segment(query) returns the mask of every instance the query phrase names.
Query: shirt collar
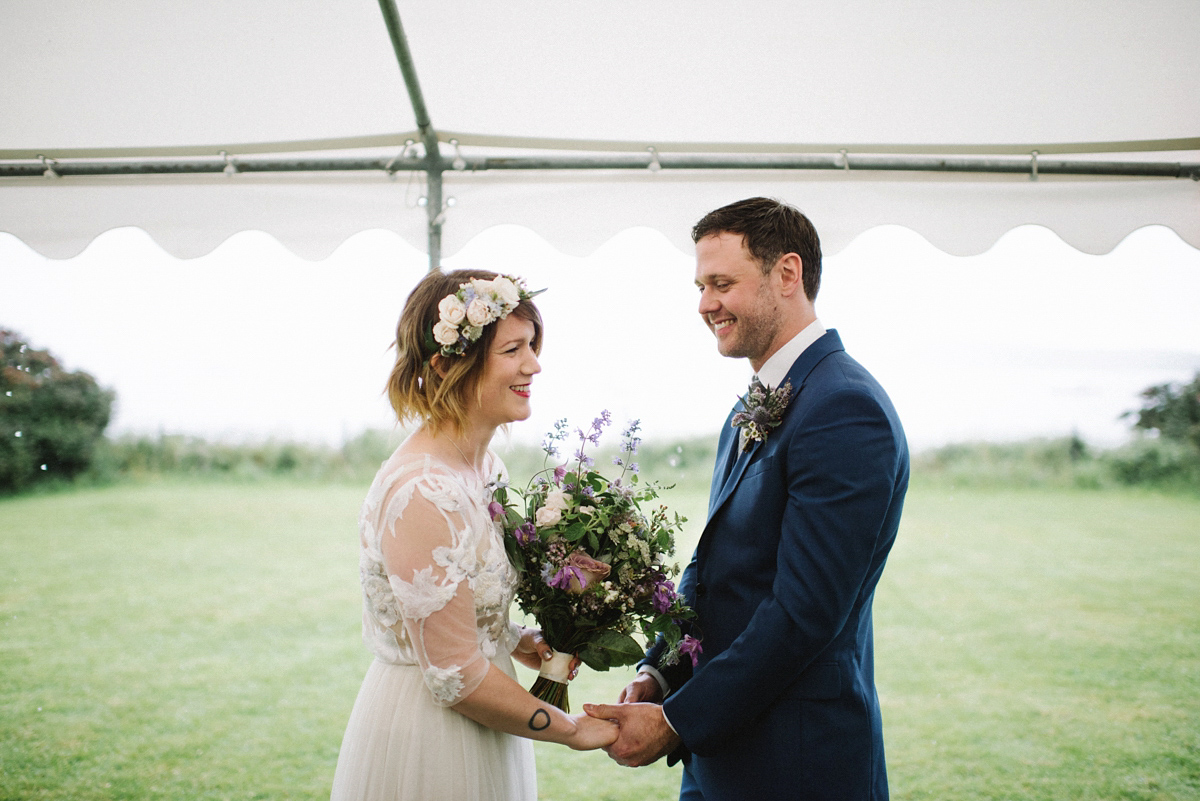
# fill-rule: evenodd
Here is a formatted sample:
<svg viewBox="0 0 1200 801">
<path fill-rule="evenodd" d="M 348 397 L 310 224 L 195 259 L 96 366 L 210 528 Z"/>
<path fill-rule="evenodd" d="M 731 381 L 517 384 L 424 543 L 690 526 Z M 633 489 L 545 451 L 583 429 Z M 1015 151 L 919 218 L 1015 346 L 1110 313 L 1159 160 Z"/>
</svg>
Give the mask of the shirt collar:
<svg viewBox="0 0 1200 801">
<path fill-rule="evenodd" d="M 818 318 L 803 329 L 784 345 L 765 362 L 757 374 L 758 379 L 769 388 L 775 388 L 783 382 L 792 366 L 802 353 L 825 334 L 826 330 Z"/>
</svg>

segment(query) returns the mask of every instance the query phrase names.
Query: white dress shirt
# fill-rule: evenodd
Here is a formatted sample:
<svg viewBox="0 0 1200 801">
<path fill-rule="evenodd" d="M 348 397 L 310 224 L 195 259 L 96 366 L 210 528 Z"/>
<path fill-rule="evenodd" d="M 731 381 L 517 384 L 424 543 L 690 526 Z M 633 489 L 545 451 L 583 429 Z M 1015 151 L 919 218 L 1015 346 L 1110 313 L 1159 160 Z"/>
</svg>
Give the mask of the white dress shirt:
<svg viewBox="0 0 1200 801">
<path fill-rule="evenodd" d="M 759 380 L 769 389 L 777 388 L 784 380 L 794 363 L 804 351 L 826 333 L 826 329 L 818 318 L 805 327 L 768 359 L 757 373 Z"/>
</svg>

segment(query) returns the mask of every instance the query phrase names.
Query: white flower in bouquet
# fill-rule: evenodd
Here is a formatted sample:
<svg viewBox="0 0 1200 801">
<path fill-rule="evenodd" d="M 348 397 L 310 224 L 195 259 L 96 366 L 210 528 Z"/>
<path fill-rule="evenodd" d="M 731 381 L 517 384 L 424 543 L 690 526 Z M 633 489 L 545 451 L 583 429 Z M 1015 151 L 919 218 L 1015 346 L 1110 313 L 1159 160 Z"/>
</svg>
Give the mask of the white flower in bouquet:
<svg viewBox="0 0 1200 801">
<path fill-rule="evenodd" d="M 548 491 L 544 506 L 561 511 L 565 511 L 570 505 L 572 501 L 572 496 L 559 487 Z"/>
<path fill-rule="evenodd" d="M 538 527 L 542 528 L 556 525 L 561 522 L 562 514 L 562 509 L 545 506 L 536 510 L 535 517 L 535 521 Z"/>
</svg>

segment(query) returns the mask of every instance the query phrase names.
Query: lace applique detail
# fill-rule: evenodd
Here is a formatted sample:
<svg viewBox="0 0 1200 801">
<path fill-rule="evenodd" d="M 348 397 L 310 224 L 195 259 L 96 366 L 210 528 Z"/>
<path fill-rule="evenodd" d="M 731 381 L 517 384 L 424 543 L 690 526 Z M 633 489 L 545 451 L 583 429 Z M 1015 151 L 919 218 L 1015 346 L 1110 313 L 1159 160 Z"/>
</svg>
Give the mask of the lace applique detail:
<svg viewBox="0 0 1200 801">
<path fill-rule="evenodd" d="M 427 474 L 420 487 L 423 496 L 443 510 L 452 513 L 461 513 L 467 505 L 467 500 L 463 497 L 464 489 L 460 483 L 446 476 L 434 474 Z"/>
<path fill-rule="evenodd" d="M 433 576 L 432 567 L 427 567 L 414 573 L 412 582 L 406 582 L 394 576 L 389 577 L 390 586 L 398 601 L 404 617 L 413 620 L 422 620 L 445 607 L 453 598 L 457 590 L 457 584 L 439 584 Z"/>
<path fill-rule="evenodd" d="M 436 703 L 442 706 L 448 706 L 456 701 L 464 686 L 461 670 L 456 666 L 441 668 L 431 665 L 424 672 L 424 681 L 429 688 Z"/>
<path fill-rule="evenodd" d="M 405 508 L 407 507 L 416 489 L 416 481 L 408 481 L 403 483 L 397 488 L 388 504 L 386 512 L 383 516 L 386 520 L 390 515 L 391 510 L 396 509 L 395 519 L 402 519 Z"/>
<path fill-rule="evenodd" d="M 470 584 L 475 596 L 476 609 L 490 611 L 498 608 L 504 602 L 505 590 L 500 576 L 490 570 L 485 570 L 478 573 Z"/>
<path fill-rule="evenodd" d="M 401 611 L 382 564 L 372 559 L 364 550 L 360 556 L 360 578 L 365 598 L 371 613 L 384 627 L 391 627 L 401 620 Z"/>
<path fill-rule="evenodd" d="M 456 536 L 454 547 L 443 546 L 433 549 L 432 556 L 434 562 L 444 569 L 447 581 L 457 583 L 463 581 L 479 569 L 479 562 L 476 551 L 476 543 L 470 542 L 466 536 Z"/>
<path fill-rule="evenodd" d="M 486 637 L 482 637 L 479 643 L 480 649 L 485 659 L 490 660 L 494 659 L 498 652 L 498 646 L 495 641 Z"/>
</svg>

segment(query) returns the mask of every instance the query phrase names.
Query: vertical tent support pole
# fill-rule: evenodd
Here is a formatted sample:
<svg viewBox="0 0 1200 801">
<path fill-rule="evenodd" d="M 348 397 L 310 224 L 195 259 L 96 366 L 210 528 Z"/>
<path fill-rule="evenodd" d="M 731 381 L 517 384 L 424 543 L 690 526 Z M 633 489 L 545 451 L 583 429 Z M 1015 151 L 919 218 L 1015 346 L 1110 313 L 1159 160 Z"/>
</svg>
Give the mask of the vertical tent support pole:
<svg viewBox="0 0 1200 801">
<path fill-rule="evenodd" d="M 441 259 L 441 234 L 443 218 L 443 168 L 438 137 L 429 117 L 401 20 L 394 0 L 379 0 L 380 5 L 400 68 L 403 75 L 424 149 L 424 170 L 427 178 L 426 209 L 428 223 L 427 234 L 430 271 L 439 268 Z"/>
</svg>

